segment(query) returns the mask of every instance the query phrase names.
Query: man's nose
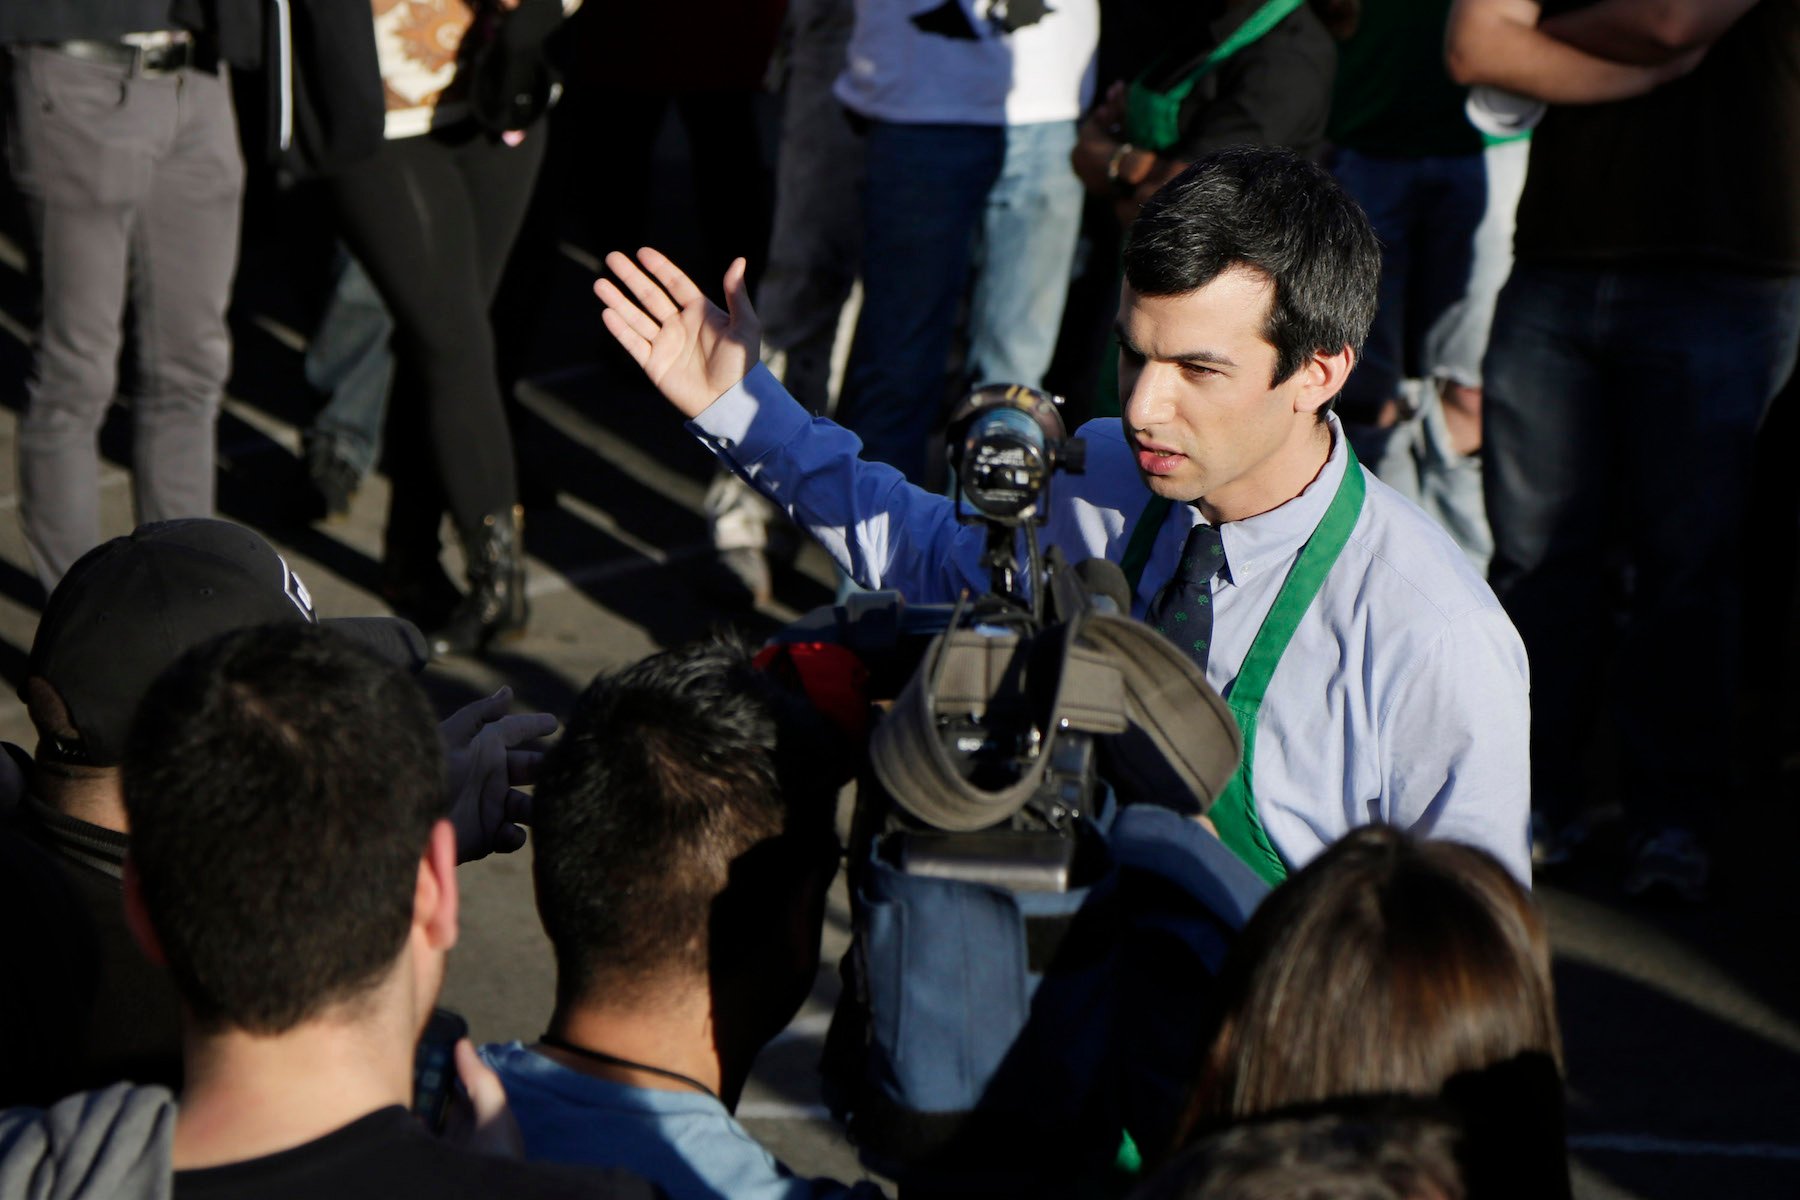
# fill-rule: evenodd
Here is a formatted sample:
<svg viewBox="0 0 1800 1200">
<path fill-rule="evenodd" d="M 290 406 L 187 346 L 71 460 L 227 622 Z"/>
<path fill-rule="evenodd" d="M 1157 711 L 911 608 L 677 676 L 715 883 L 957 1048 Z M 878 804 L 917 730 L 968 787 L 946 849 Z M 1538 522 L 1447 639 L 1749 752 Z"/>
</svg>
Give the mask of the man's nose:
<svg viewBox="0 0 1800 1200">
<path fill-rule="evenodd" d="M 1134 371 L 1122 369 L 1120 382 L 1125 418 L 1130 428 L 1139 430 L 1152 428 L 1169 422 L 1174 414 L 1174 387 L 1176 371 L 1166 365 L 1151 361 L 1143 364 Z"/>
</svg>

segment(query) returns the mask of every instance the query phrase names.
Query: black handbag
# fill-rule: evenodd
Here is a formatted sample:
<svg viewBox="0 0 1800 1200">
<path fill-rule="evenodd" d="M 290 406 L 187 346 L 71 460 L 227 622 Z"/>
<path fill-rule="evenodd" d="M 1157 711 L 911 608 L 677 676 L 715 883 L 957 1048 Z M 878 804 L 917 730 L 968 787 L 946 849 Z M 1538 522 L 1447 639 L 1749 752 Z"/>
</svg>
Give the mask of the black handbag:
<svg viewBox="0 0 1800 1200">
<path fill-rule="evenodd" d="M 515 9 L 499 14 L 493 28 L 471 60 L 471 107 L 476 123 L 489 132 L 497 134 L 529 127 L 555 104 L 562 91 L 561 81 L 546 53 L 546 39 L 561 23 L 564 13 L 562 0 L 522 0 Z"/>
</svg>

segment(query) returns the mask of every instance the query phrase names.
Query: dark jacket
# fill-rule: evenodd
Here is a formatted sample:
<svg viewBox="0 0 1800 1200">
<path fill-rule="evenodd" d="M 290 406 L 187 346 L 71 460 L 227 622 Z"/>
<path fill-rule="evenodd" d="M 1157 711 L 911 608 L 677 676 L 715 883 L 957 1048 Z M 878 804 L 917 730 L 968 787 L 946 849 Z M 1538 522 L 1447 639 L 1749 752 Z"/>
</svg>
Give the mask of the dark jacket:
<svg viewBox="0 0 1800 1200">
<path fill-rule="evenodd" d="M 180 27 L 210 40 L 223 61 L 242 71 L 262 71 L 264 88 L 239 91 L 240 101 L 261 102 L 262 111 L 240 113 L 251 157 L 274 164 L 291 177 L 319 174 L 374 153 L 384 141 L 385 105 L 375 45 L 373 15 L 368 0 L 7 0 L 0 4 L 0 44 L 74 40 L 116 40 L 127 33 Z"/>
<path fill-rule="evenodd" d="M 1274 28 L 1202 78 L 1181 107 L 1182 140 L 1167 153 L 1188 162 L 1228 145 L 1282 145 L 1311 158 L 1323 148 L 1336 64 L 1336 43 L 1309 5 L 1303 5 Z M 1161 90 L 1184 76 L 1262 6 L 1263 0 L 1235 0 L 1227 4 L 1196 5 L 1190 0 L 1139 0 L 1132 4 L 1108 6 L 1107 16 L 1118 20 L 1116 36 L 1127 44 L 1116 48 L 1116 67 L 1127 81 L 1148 68 L 1150 84 Z"/>
<path fill-rule="evenodd" d="M 376 49 L 372 11 L 368 0 L 272 0 L 271 25 L 266 42 L 269 49 L 268 75 L 272 109 L 268 115 L 268 137 L 274 162 L 292 176 L 326 174 L 336 167 L 373 154 L 382 146 L 385 134 L 385 101 Z M 285 48 L 287 60 L 276 57 Z"/>
<path fill-rule="evenodd" d="M 48 43 L 72 40 L 116 40 L 129 33 L 159 31 L 177 27 L 194 28 L 172 17 L 170 0 L 8 0 L 0 5 L 0 44 Z"/>
<path fill-rule="evenodd" d="M 7 964 L 0 987 L 0 1106 L 49 1103 L 60 1096 L 120 1079 L 177 1086 L 181 1072 L 179 1004 L 169 973 L 151 963 L 136 944 L 124 920 L 121 878 L 126 836 L 71 818 L 26 795 L 10 803 L 0 797 L 0 959 Z"/>
</svg>

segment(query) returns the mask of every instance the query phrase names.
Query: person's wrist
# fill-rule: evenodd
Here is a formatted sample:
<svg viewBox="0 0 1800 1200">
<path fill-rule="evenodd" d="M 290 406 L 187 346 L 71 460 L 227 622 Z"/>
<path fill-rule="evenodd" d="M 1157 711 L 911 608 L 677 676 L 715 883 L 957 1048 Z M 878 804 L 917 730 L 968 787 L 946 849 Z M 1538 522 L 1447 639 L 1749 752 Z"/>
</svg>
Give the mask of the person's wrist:
<svg viewBox="0 0 1800 1200">
<path fill-rule="evenodd" d="M 1126 159 L 1139 150 L 1129 142 L 1121 142 L 1112 151 L 1111 157 L 1107 158 L 1107 182 L 1117 196 L 1130 196 L 1136 187 L 1130 178 L 1121 174 Z"/>
<path fill-rule="evenodd" d="M 1119 186 L 1122 182 L 1121 177 L 1121 168 L 1127 156 L 1133 153 L 1136 148 L 1128 141 L 1120 141 L 1111 152 L 1106 167 L 1106 179 L 1115 186 Z"/>
</svg>

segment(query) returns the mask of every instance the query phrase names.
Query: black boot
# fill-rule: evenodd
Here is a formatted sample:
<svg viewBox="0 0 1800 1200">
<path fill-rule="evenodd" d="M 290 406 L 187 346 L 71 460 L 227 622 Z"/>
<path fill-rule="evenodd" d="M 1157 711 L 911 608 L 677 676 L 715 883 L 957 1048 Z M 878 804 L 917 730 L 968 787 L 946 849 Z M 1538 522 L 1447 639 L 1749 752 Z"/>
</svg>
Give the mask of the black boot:
<svg viewBox="0 0 1800 1200">
<path fill-rule="evenodd" d="M 467 565 L 468 592 L 431 639 L 433 655 L 478 654 L 494 640 L 516 636 L 524 630 L 528 617 L 522 535 L 523 508 L 516 506 L 487 516 L 475 530 L 463 532 L 462 539 Z"/>
</svg>

